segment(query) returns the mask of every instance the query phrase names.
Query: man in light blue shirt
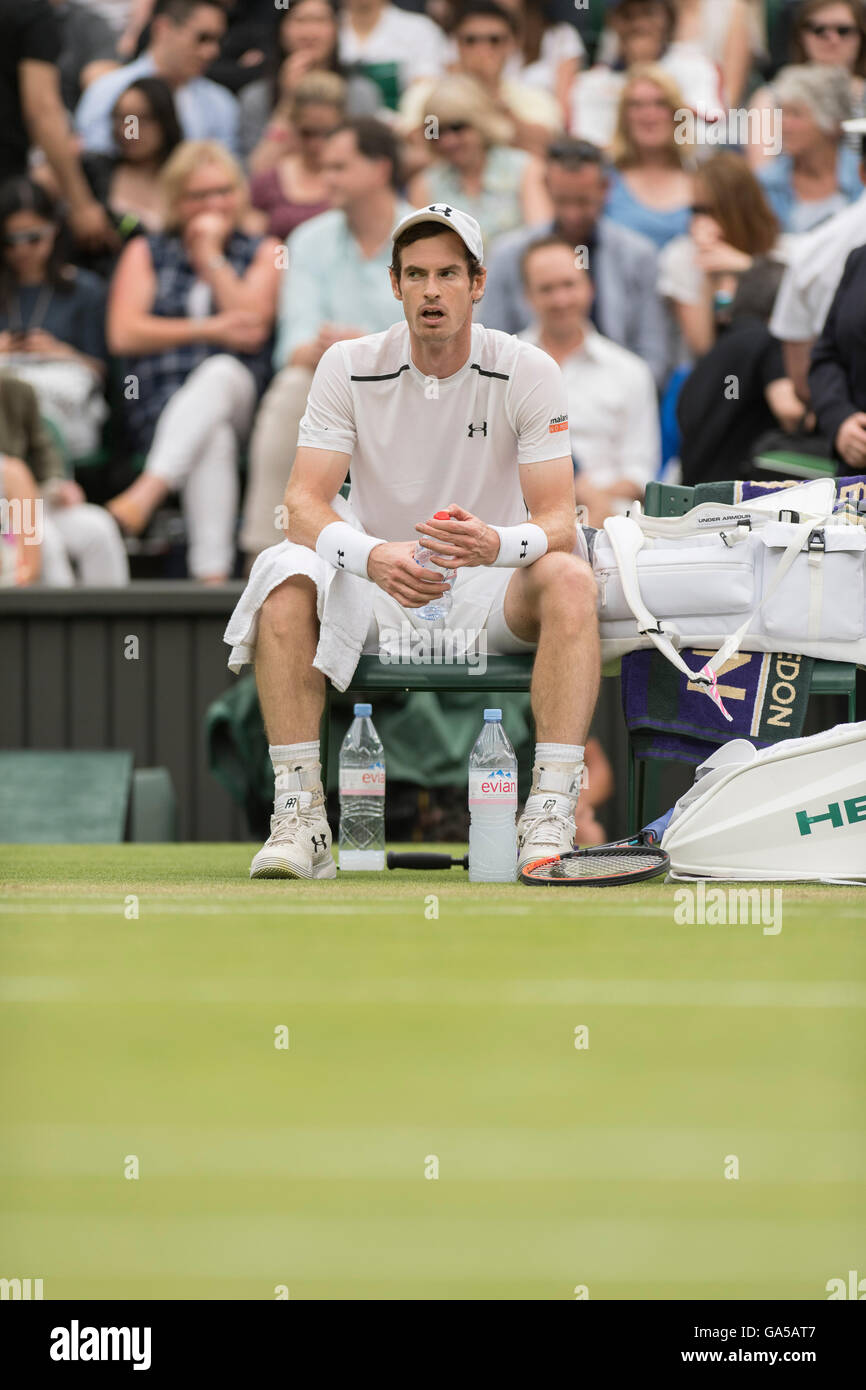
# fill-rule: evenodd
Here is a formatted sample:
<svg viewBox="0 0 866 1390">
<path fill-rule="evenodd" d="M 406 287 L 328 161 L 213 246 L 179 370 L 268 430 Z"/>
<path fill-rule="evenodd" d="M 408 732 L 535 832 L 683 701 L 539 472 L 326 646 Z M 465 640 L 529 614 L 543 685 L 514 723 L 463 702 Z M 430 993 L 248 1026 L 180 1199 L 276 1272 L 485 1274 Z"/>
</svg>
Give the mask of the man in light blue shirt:
<svg viewBox="0 0 866 1390">
<path fill-rule="evenodd" d="M 160 76 L 171 88 L 184 138 L 217 140 L 235 154 L 238 149 L 239 106 L 235 97 L 225 88 L 201 75 L 218 55 L 226 24 L 224 9 L 214 0 L 158 0 L 153 13 L 150 45 L 138 59 L 101 77 L 87 87 L 75 111 L 75 124 L 87 151 L 111 153 L 115 150 L 110 116 L 117 98 L 137 79 L 144 76 Z"/>
<path fill-rule="evenodd" d="M 411 208 L 396 193 L 401 181 L 399 146 L 392 129 L 371 117 L 347 121 L 328 140 L 322 159 L 322 173 L 332 210 L 306 221 L 291 234 L 286 243 L 288 266 L 283 277 L 274 361 L 277 373 L 259 408 L 250 446 L 250 473 L 241 532 L 241 547 L 250 558 L 284 538 L 276 510 L 282 503 L 312 378 L 320 357 L 333 342 L 379 332 L 403 320 L 403 305 L 393 297 L 388 270 L 392 256 L 391 230 Z"/>
</svg>

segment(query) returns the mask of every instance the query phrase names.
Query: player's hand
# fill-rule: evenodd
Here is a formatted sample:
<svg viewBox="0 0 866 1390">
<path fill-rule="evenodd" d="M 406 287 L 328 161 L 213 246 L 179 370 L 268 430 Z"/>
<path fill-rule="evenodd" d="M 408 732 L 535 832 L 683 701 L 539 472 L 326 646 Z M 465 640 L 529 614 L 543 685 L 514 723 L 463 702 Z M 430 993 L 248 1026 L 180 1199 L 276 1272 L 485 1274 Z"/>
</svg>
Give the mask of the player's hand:
<svg viewBox="0 0 866 1390">
<path fill-rule="evenodd" d="M 850 466 L 859 466 L 866 462 L 866 412 L 856 412 L 847 418 L 839 428 L 835 441 L 836 449 L 846 464 Z"/>
<path fill-rule="evenodd" d="M 368 558 L 367 571 L 369 578 L 405 608 L 421 608 L 433 599 L 440 597 L 451 587 L 440 576 L 414 561 L 415 542 L 383 542 L 372 550 Z"/>
<path fill-rule="evenodd" d="M 498 556 L 500 545 L 499 535 L 494 529 L 456 504 L 450 504 L 447 509 L 450 514 L 450 521 L 434 520 L 417 524 L 415 529 L 424 537 L 434 563 L 454 569 L 492 565 Z"/>
</svg>

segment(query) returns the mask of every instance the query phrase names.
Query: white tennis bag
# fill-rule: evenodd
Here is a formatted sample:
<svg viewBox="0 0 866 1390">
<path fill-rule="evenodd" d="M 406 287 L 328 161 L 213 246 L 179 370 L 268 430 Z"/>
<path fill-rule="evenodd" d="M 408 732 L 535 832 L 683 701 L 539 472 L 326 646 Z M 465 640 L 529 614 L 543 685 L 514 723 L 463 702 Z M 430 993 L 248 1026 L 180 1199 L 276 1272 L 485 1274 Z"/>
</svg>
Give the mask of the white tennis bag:
<svg viewBox="0 0 866 1390">
<path fill-rule="evenodd" d="M 630 515 L 609 517 L 595 541 L 593 567 L 599 589 L 599 616 L 603 658 L 606 663 L 632 650 L 654 645 L 675 667 L 702 685 L 718 705 L 717 674 L 738 650 L 783 652 L 866 665 L 866 528 L 834 516 L 835 487 L 832 479 L 819 479 L 747 503 L 728 506 L 705 502 L 677 519 L 646 517 L 636 504 Z M 681 647 L 709 648 L 715 653 L 698 673 L 689 668 L 678 653 Z"/>
<path fill-rule="evenodd" d="M 671 877 L 777 881 L 842 881 L 866 884 L 866 723 L 840 725 L 812 737 L 788 740 L 758 752 L 748 740 L 731 740 L 697 769 L 694 786 L 678 802 L 660 844 L 671 856 Z"/>
</svg>

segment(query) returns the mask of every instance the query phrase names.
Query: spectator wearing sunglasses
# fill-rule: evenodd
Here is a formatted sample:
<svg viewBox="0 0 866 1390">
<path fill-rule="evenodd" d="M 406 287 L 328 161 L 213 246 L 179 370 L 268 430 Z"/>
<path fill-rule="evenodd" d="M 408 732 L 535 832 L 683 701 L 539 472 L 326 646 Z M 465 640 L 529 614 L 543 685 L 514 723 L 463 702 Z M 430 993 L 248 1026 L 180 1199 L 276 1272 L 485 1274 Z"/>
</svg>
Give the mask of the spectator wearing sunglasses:
<svg viewBox="0 0 866 1390">
<path fill-rule="evenodd" d="M 509 146 L 513 125 L 496 106 L 485 89 L 468 76 L 457 72 L 442 79 L 428 97 L 426 122 L 435 121 L 436 138 L 427 143 L 436 156 L 431 164 L 409 181 L 408 195 L 411 205 L 423 206 L 435 203 L 453 203 L 476 219 L 481 227 L 487 253 L 501 236 L 519 227 L 535 225 L 550 218 L 553 209 L 544 187 L 542 162 L 524 150 Z"/>
<path fill-rule="evenodd" d="M 794 13 L 788 58 L 789 64 L 841 68 L 848 72 L 852 116 L 866 116 L 866 4 L 861 0 L 803 0 Z M 773 109 L 776 104 L 773 87 L 768 85 L 752 95 L 751 106 L 758 109 Z M 749 145 L 747 153 L 753 167 L 760 168 L 770 159 L 770 152 L 763 143 L 755 142 Z M 848 142 L 853 153 L 859 153 L 859 140 L 853 138 Z"/>
<path fill-rule="evenodd" d="M 104 335 L 105 285 L 94 273 L 68 264 L 63 224 L 58 205 L 42 186 L 27 178 L 9 180 L 0 187 L 0 363 L 33 386 L 39 398 L 41 413 L 53 423 L 71 459 L 90 452 L 97 444 L 106 411 L 102 390 L 108 362 Z"/>
<path fill-rule="evenodd" d="M 453 32 L 456 60 L 450 71 L 469 77 L 485 92 L 489 109 L 512 124 L 508 143 L 541 156 L 552 136 L 563 129 L 562 117 L 555 97 L 537 86 L 531 86 L 507 76 L 509 64 L 517 53 L 517 20 L 514 13 L 491 0 L 469 0 L 457 14 Z M 430 99 L 433 82 L 416 83 L 409 90 L 400 106 L 404 129 L 413 131 L 423 127 L 424 117 L 431 112 Z"/>
<path fill-rule="evenodd" d="M 250 228 L 284 240 L 304 221 L 328 210 L 330 206 L 322 173 L 322 154 L 326 143 L 345 118 L 346 83 L 335 73 L 313 71 L 300 81 L 294 91 L 289 112 L 298 150 L 285 153 L 276 165 L 254 175 L 250 184 L 250 199 L 255 211 L 247 221 Z"/>
<path fill-rule="evenodd" d="M 227 89 L 202 75 L 218 54 L 226 23 L 224 9 L 214 0 L 156 0 L 149 47 L 135 61 L 98 79 L 87 88 L 75 112 L 75 123 L 87 151 L 112 152 L 111 114 L 118 97 L 140 76 L 160 76 L 171 88 L 185 139 L 218 141 L 233 153 L 238 147 L 239 110 L 237 100 Z"/>
</svg>

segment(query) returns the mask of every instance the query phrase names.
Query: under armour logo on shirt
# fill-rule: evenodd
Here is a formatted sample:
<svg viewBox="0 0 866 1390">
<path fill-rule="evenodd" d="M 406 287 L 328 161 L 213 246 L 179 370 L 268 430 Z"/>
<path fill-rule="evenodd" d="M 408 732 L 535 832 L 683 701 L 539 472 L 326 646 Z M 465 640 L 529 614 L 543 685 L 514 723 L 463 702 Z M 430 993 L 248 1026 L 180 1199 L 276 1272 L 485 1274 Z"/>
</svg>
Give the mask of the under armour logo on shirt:
<svg viewBox="0 0 866 1390">
<path fill-rule="evenodd" d="M 345 568 L 343 561 L 344 555 L 344 550 L 338 549 L 337 553 L 337 557 L 338 567 Z"/>
<path fill-rule="evenodd" d="M 487 421 L 485 420 L 482 424 L 478 425 L 470 423 L 468 426 L 468 437 L 473 439 L 475 433 L 479 433 L 486 437 L 487 435 Z"/>
<path fill-rule="evenodd" d="M 525 558 L 527 553 L 528 545 L 528 540 L 524 540 L 521 542 L 520 559 Z"/>
</svg>

